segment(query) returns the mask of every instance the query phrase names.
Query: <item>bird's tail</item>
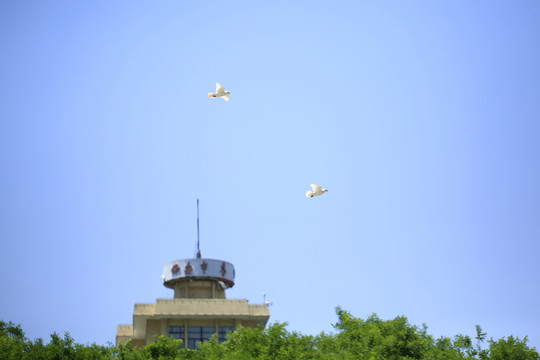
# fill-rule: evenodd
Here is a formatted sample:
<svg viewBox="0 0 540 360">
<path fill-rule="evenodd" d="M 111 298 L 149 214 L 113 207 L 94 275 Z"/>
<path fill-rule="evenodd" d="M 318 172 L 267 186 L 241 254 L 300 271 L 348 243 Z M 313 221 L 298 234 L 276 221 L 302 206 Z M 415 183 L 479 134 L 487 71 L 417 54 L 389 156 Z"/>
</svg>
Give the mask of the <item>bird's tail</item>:
<svg viewBox="0 0 540 360">
<path fill-rule="evenodd" d="M 311 191 L 307 191 L 306 193 L 306 197 L 312 197 L 314 193 Z"/>
<path fill-rule="evenodd" d="M 230 99 L 230 98 L 229 94 L 226 95 L 222 97 L 227 101 L 231 100 Z"/>
<path fill-rule="evenodd" d="M 209 92 L 208 95 L 209 98 L 215 98 L 216 96 L 216 94 L 211 92 Z"/>
</svg>

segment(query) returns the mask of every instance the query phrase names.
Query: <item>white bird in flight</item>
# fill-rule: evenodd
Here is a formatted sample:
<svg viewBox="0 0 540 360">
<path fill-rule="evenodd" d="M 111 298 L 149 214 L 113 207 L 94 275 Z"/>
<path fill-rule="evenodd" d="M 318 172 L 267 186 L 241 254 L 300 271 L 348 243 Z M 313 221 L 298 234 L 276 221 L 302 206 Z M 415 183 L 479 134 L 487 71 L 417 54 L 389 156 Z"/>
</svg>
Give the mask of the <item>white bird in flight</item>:
<svg viewBox="0 0 540 360">
<path fill-rule="evenodd" d="M 313 191 L 307 191 L 306 193 L 306 197 L 310 197 L 319 196 L 323 194 L 329 190 L 327 189 L 321 189 L 323 188 L 319 185 L 311 184 L 311 187 Z"/>
<path fill-rule="evenodd" d="M 209 92 L 208 95 L 209 98 L 212 98 L 221 97 L 227 101 L 229 101 L 230 97 L 229 98 L 230 93 L 231 92 L 225 91 L 225 87 L 216 82 L 216 92 L 214 93 Z"/>
</svg>

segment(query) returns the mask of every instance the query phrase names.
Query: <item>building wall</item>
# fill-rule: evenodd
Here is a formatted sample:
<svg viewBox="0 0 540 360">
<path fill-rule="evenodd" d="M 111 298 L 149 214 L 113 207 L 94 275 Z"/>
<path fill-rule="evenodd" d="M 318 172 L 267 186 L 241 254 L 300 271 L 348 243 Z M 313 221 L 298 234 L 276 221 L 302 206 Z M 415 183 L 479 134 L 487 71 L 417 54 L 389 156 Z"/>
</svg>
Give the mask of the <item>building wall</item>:
<svg viewBox="0 0 540 360">
<path fill-rule="evenodd" d="M 174 298 L 213 298 L 224 299 L 226 298 L 224 289 L 220 289 L 215 281 L 208 281 L 200 280 L 198 281 L 187 279 L 188 280 L 178 281 L 174 284 Z"/>
<path fill-rule="evenodd" d="M 182 326 L 187 341 L 189 334 L 189 327 L 214 327 L 216 334 L 220 327 L 255 327 L 259 325 L 265 326 L 270 316 L 268 306 L 264 305 L 251 305 L 245 300 L 226 300 L 225 289 L 234 286 L 234 266 L 228 262 L 212 259 L 202 259 L 198 258 L 173 261 L 165 265 L 163 278 L 165 286 L 174 290 L 174 299 L 158 299 L 155 304 L 135 304 L 133 318 L 133 325 L 119 325 L 117 330 L 116 345 L 124 344 L 131 339 L 135 346 L 143 346 L 154 342 L 159 335 L 169 336 L 169 326 Z M 200 332 L 206 334 L 212 330 L 200 328 Z"/>
<path fill-rule="evenodd" d="M 269 317 L 269 310 L 267 305 L 251 305 L 245 300 L 211 299 L 158 299 L 155 304 L 136 304 L 134 309 L 133 326 L 120 325 L 117 331 L 116 344 L 124 344 L 130 339 L 138 346 L 150 344 L 156 340 L 155 335 L 169 336 L 169 326 L 184 326 L 186 337 L 189 332 L 188 328 L 192 326 L 203 327 L 213 327 L 217 333 L 220 326 L 236 327 L 242 326 L 247 327 L 265 326 Z"/>
</svg>

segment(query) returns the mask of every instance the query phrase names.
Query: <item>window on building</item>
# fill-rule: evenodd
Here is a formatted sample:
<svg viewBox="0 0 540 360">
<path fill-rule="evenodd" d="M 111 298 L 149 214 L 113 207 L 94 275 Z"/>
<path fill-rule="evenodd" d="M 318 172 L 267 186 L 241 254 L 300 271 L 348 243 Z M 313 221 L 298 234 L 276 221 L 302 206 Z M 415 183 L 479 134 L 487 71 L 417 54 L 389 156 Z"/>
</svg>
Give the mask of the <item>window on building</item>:
<svg viewBox="0 0 540 360">
<path fill-rule="evenodd" d="M 195 327 L 197 326 L 189 326 L 188 329 L 188 349 L 197 349 L 198 345 L 197 344 L 204 341 L 208 340 L 215 332 L 215 327 L 211 326 Z"/>
<path fill-rule="evenodd" d="M 183 341 L 183 345 L 181 346 L 184 346 L 185 340 L 185 331 L 184 326 L 169 326 L 169 337 L 173 337 L 177 339 L 181 339 Z"/>
<path fill-rule="evenodd" d="M 235 327 L 229 326 L 220 326 L 218 330 L 218 337 L 219 343 L 226 341 L 226 337 L 228 332 L 233 332 L 235 329 Z"/>
</svg>

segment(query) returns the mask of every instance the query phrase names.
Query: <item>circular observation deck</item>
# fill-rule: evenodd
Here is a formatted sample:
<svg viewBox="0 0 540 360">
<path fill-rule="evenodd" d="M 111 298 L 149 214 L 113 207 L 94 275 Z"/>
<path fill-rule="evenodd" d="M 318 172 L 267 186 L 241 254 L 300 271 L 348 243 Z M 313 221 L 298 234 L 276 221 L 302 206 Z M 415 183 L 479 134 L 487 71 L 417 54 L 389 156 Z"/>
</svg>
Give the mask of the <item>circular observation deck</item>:
<svg viewBox="0 0 540 360">
<path fill-rule="evenodd" d="M 228 289 L 234 286 L 235 270 L 233 264 L 222 260 L 197 258 L 193 259 L 187 259 L 172 261 L 165 264 L 163 274 L 164 286 L 174 289 L 176 283 L 187 280 L 211 280 L 221 282 L 225 284 Z"/>
</svg>

